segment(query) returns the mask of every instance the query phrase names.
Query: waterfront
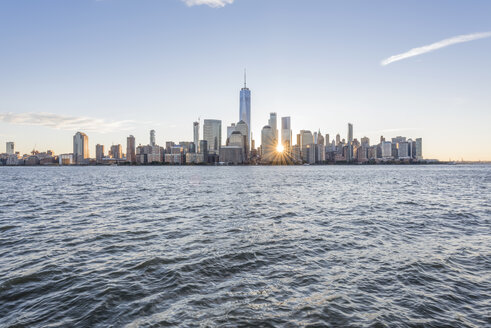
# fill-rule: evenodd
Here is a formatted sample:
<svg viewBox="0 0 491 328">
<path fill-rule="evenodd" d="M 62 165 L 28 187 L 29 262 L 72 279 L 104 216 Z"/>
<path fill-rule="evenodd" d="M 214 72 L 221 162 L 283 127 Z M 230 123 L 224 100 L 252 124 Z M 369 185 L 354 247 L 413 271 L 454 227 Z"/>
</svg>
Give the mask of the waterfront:
<svg viewBox="0 0 491 328">
<path fill-rule="evenodd" d="M 311 324 L 335 326 L 445 326 L 482 327 L 490 324 L 491 274 L 491 165 L 423 166 L 175 167 L 0 167 L 0 326 L 58 327 L 75 326 L 252 326 L 303 326 Z"/>
</svg>

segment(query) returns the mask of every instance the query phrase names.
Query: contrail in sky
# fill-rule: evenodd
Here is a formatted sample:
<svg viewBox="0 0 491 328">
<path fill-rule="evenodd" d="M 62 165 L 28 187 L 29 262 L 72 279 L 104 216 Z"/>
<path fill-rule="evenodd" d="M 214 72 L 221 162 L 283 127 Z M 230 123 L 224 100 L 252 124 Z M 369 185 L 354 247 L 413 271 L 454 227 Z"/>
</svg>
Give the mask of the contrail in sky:
<svg viewBox="0 0 491 328">
<path fill-rule="evenodd" d="M 414 48 L 404 53 L 398 54 L 390 57 L 381 61 L 381 65 L 385 66 L 394 62 L 398 61 L 430 52 L 439 49 L 455 44 L 486 38 L 491 37 L 491 32 L 485 32 L 481 33 L 476 33 L 457 36 L 439 41 L 435 43 L 428 45 L 420 47 Z"/>
</svg>

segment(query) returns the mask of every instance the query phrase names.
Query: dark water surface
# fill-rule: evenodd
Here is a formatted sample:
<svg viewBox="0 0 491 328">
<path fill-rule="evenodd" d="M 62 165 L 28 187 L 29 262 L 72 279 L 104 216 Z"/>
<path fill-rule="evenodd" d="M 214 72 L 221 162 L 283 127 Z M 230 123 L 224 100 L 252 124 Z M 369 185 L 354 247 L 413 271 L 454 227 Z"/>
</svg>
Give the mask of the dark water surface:
<svg viewBox="0 0 491 328">
<path fill-rule="evenodd" d="M 251 326 L 274 327 L 318 326 L 389 327 L 485 327 L 491 324 L 491 166 L 362 166 L 253 167 L 0 167 L 0 327 L 68 327 Z"/>
</svg>

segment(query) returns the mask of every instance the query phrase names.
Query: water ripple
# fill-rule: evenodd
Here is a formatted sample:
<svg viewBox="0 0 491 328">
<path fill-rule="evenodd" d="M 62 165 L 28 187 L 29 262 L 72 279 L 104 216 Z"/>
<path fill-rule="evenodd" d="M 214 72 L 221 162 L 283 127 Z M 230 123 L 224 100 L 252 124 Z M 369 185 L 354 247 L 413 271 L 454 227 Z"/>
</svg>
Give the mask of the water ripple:
<svg viewBox="0 0 491 328">
<path fill-rule="evenodd" d="M 0 172 L 0 327 L 172 327 L 296 327 L 300 326 L 385 327 L 491 327 L 491 192 L 491 166 L 403 166 L 217 167 L 3 167 Z"/>
</svg>

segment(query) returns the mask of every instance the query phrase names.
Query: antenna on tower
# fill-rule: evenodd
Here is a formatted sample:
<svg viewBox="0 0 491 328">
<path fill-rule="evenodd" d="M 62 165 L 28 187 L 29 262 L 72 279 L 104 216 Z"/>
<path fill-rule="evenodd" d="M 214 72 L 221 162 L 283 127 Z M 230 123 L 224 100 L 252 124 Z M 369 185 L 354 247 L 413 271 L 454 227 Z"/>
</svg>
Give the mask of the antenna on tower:
<svg viewBox="0 0 491 328">
<path fill-rule="evenodd" d="M 244 88 L 246 88 L 246 69 L 244 69 Z"/>
</svg>

